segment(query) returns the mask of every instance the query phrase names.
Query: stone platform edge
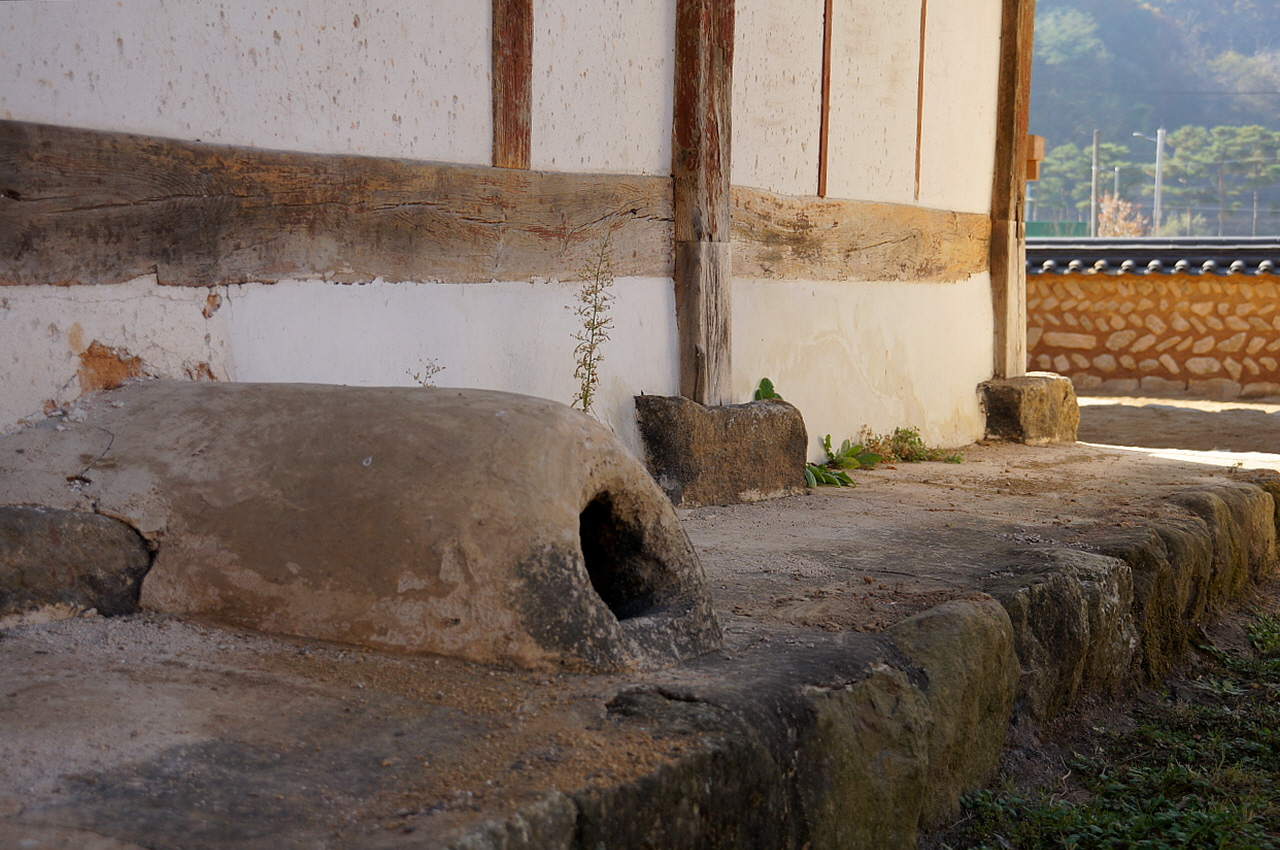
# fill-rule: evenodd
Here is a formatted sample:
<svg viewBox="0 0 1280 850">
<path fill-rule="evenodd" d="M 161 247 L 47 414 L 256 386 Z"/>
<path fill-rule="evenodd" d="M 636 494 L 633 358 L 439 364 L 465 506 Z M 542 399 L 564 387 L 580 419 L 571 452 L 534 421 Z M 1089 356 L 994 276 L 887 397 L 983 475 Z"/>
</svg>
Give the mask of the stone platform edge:
<svg viewBox="0 0 1280 850">
<path fill-rule="evenodd" d="M 1076 548 L 1029 548 L 1025 567 L 994 579 L 987 588 L 902 621 L 881 635 L 858 635 L 857 645 L 798 652 L 742 681 L 672 691 L 649 686 L 622 693 L 610 704 L 610 712 L 649 724 L 700 732 L 703 747 L 633 782 L 571 794 L 553 793 L 509 819 L 492 821 L 428 845 L 451 850 L 555 850 L 586 847 L 913 848 L 920 830 L 944 825 L 957 815 L 960 796 L 985 785 L 992 777 L 1013 724 L 1043 723 L 1093 698 L 1113 697 L 1163 676 L 1179 663 L 1206 617 L 1276 571 L 1280 507 L 1280 476 L 1263 472 L 1233 485 L 1189 489 L 1164 499 L 1165 512 L 1143 525 L 1117 528 Z"/>
</svg>

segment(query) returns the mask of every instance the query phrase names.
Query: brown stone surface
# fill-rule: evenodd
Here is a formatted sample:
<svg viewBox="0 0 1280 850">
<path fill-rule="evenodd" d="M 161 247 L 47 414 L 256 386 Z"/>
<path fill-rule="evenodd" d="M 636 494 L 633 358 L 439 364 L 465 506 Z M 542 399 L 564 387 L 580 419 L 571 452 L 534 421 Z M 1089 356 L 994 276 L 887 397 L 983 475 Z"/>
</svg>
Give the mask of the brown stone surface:
<svg viewBox="0 0 1280 850">
<path fill-rule="evenodd" d="M 0 506 L 0 622 L 52 605 L 71 613 L 93 609 L 105 615 L 123 614 L 136 610 L 141 580 L 151 565 L 151 555 L 144 539 L 124 523 L 96 514 L 19 505 Z"/>
<path fill-rule="evenodd" d="M 434 389 L 150 382 L 127 387 L 82 403 L 76 422 L 51 420 L 0 440 L 0 501 L 104 512 L 127 520 L 157 548 L 154 566 L 142 587 L 142 605 L 153 610 L 195 614 L 275 633 L 534 666 L 565 663 L 605 668 L 665 663 L 718 646 L 719 634 L 700 565 L 674 511 L 640 464 L 596 420 L 554 402 L 495 392 Z"/>
<path fill-rule="evenodd" d="M 1079 419 L 1079 411 L 1071 382 L 1058 374 L 1032 373 L 1026 376 L 987 381 L 980 386 L 987 417 L 986 432 L 988 438 L 1010 440 L 1031 445 L 1075 441 Z"/>
<path fill-rule="evenodd" d="M 646 464 L 661 488 L 678 508 L 749 502 L 802 493 L 805 487 L 804 470 L 807 448 L 807 433 L 799 410 L 781 400 L 756 401 L 746 404 L 707 407 L 682 397 L 639 396 L 635 399 L 640 433 L 645 446 Z"/>
</svg>

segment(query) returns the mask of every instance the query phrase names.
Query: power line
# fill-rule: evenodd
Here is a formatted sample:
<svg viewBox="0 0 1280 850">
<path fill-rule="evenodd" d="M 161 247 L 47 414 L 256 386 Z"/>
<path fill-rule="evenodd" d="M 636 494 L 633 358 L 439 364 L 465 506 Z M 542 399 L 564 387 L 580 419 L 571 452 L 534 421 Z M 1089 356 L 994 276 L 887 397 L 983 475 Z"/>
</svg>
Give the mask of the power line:
<svg viewBox="0 0 1280 850">
<path fill-rule="evenodd" d="M 1092 92 L 1100 94 L 1155 95 L 1184 95 L 1229 97 L 1246 96 L 1275 96 L 1280 95 L 1280 91 L 1238 91 L 1234 92 L 1218 91 L 1170 90 L 1143 90 L 1121 89 L 1096 89 Z"/>
</svg>

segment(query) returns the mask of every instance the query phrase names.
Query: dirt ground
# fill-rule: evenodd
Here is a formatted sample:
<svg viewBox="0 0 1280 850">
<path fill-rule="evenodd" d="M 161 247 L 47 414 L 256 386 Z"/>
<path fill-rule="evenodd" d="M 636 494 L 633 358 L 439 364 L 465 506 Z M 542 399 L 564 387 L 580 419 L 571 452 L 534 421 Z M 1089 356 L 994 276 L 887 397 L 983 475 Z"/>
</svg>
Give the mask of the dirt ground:
<svg viewBox="0 0 1280 850">
<path fill-rule="evenodd" d="M 1230 402 L 1190 399 L 1115 397 L 1083 397 L 1079 399 L 1081 411 L 1079 437 L 1080 441 L 1111 445 L 1177 449 L 1193 451 L 1219 451 L 1239 453 L 1280 453 L 1280 403 Z"/>
<path fill-rule="evenodd" d="M 840 631 L 880 631 L 899 620 L 984 586 L 987 581 L 1026 566 L 1039 546 L 1088 548 L 1090 536 L 1109 527 L 1140 523 L 1154 515 L 1164 497 L 1190 487 L 1239 481 L 1252 469 L 1280 470 L 1280 404 L 1222 403 L 1195 399 L 1086 398 L 1081 399 L 1080 444 L 1034 447 L 986 442 L 959 448 L 963 463 L 898 463 L 852 472 L 856 488 L 822 487 L 800 496 L 749 505 L 698 508 L 681 514 L 714 589 L 719 617 L 730 633 L 747 634 L 787 627 Z"/>
</svg>

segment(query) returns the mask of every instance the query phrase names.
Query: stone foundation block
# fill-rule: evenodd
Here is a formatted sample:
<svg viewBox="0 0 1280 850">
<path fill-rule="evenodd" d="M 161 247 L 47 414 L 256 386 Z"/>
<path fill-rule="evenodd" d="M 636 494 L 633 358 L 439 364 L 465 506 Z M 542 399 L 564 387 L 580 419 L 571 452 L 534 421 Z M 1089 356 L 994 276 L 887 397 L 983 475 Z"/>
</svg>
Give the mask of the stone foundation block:
<svg viewBox="0 0 1280 850">
<path fill-rule="evenodd" d="M 373 388 L 309 385 L 156 382 L 129 386 L 81 403 L 80 421 L 49 421 L 0 439 L 0 502 L 32 504 L 119 516 L 152 542 L 157 554 L 140 592 L 142 607 L 209 618 L 264 631 L 404 651 L 439 653 L 477 661 L 593 669 L 662 665 L 718 647 L 720 635 L 702 569 L 670 503 L 637 460 L 598 421 L 553 401 L 496 392 L 430 388 Z"/>
<path fill-rule="evenodd" d="M 639 430 L 644 444 L 647 465 L 661 488 L 677 507 L 745 503 L 801 493 L 805 490 L 804 468 L 807 456 L 807 434 L 800 412 L 782 400 L 757 401 L 746 404 L 707 407 L 682 397 L 636 396 Z"/>
<path fill-rule="evenodd" d="M 1120 559 L 1077 550 L 1045 548 L 1023 555 L 1034 563 L 1029 572 L 996 583 L 987 589 L 1008 611 L 1021 670 L 1018 694 L 1021 709 L 1036 721 L 1047 721 L 1074 708 L 1084 696 L 1113 696 L 1128 682 L 1139 639 L 1133 616 L 1133 575 L 1128 563 Z"/>
<path fill-rule="evenodd" d="M 1007 732 L 1018 681 L 1018 658 L 1015 652 L 1013 631 L 1007 612 L 994 598 L 976 593 L 971 597 L 947 602 L 895 624 L 887 632 L 893 643 L 928 677 L 925 691 L 933 720 L 928 736 L 928 777 L 920 796 L 920 827 L 935 828 L 958 816 L 960 796 L 983 786 L 995 772 Z M 848 846 L 878 846 L 858 843 Z"/>
<path fill-rule="evenodd" d="M 1058 374 L 1033 372 L 1021 377 L 991 380 L 979 385 L 986 413 L 986 434 L 988 438 L 1006 440 L 1033 445 L 1075 441 L 1079 422 L 1079 411 L 1072 381 Z"/>
<path fill-rule="evenodd" d="M 105 616 L 132 612 L 137 606 L 141 581 L 151 564 L 151 554 L 143 538 L 122 522 L 95 514 L 28 506 L 0 506 L 0 622 L 9 617 L 20 617 L 45 608 L 56 607 L 68 615 L 93 608 Z"/>
</svg>

